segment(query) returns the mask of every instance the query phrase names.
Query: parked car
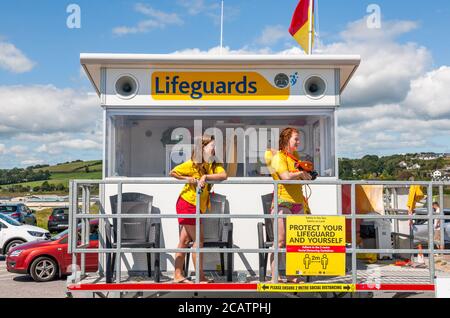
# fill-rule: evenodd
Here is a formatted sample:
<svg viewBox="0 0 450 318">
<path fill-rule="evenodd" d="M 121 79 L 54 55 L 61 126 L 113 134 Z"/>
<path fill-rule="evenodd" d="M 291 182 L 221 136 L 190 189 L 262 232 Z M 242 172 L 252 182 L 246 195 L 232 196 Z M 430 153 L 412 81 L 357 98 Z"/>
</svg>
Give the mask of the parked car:
<svg viewBox="0 0 450 318">
<path fill-rule="evenodd" d="M 421 243 L 427 245 L 428 239 L 429 239 L 428 234 L 428 220 L 414 220 L 413 224 L 414 224 L 413 228 L 414 240 L 416 244 Z M 444 240 L 446 245 L 450 243 L 450 220 L 443 220 L 446 222 L 441 222 L 444 226 Z M 425 208 L 418 208 L 414 210 L 416 215 L 427 215 L 429 211 Z M 444 209 L 444 216 L 450 216 L 450 209 Z"/>
<path fill-rule="evenodd" d="M 50 232 L 60 232 L 68 228 L 69 218 L 69 208 L 67 207 L 59 207 L 57 208 L 53 208 L 51 213 L 48 219 L 47 227 Z M 78 209 L 78 212 L 81 213 L 81 209 Z M 78 223 L 81 223 L 81 220 L 79 218 Z"/>
<path fill-rule="evenodd" d="M 63 208 L 53 208 L 51 214 L 48 219 L 48 230 L 51 232 L 60 232 L 68 228 L 69 214 L 69 210 L 68 206 Z"/>
<path fill-rule="evenodd" d="M 68 230 L 66 230 L 46 241 L 32 242 L 18 246 L 10 250 L 6 258 L 7 270 L 12 273 L 29 274 L 36 282 L 46 282 L 71 273 L 72 255 L 68 253 Z M 90 243 L 88 248 L 98 248 L 98 220 L 92 220 L 90 223 Z M 86 253 L 86 272 L 96 272 L 98 268 L 98 253 Z M 80 266 L 80 257 L 77 257 L 77 265 Z"/>
<path fill-rule="evenodd" d="M 21 223 L 33 225 L 37 224 L 36 218 L 34 214 L 34 211 L 29 208 L 23 203 L 2 203 L 4 204 L 0 204 L 0 213 L 3 214 L 7 215 Z"/>
<path fill-rule="evenodd" d="M 4 214 L 0 214 L 0 254 L 6 255 L 8 251 L 16 246 L 24 243 L 29 242 L 40 240 L 45 240 L 50 238 L 50 233 L 46 230 L 35 226 L 23 224 L 12 218 Z"/>
</svg>

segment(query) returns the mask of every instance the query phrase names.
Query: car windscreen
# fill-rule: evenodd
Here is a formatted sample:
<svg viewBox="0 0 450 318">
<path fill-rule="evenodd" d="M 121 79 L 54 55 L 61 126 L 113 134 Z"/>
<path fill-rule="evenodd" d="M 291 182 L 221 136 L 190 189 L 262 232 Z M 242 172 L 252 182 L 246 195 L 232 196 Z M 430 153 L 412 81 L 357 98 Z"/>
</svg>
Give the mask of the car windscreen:
<svg viewBox="0 0 450 318">
<path fill-rule="evenodd" d="M 62 209 L 54 209 L 52 213 L 54 215 L 68 215 L 69 213 L 69 209 L 65 209 L 61 208 Z"/>
<path fill-rule="evenodd" d="M 415 209 L 415 211 L 414 211 L 416 215 L 427 216 L 428 214 L 428 210 L 425 208 L 418 208 L 420 209 Z M 416 225 L 420 225 L 427 224 L 428 220 L 426 219 L 421 219 L 417 220 L 414 220 L 414 224 Z M 450 216 L 450 209 L 444 209 L 444 215 L 446 216 Z M 450 221 L 450 220 L 445 220 L 444 224 L 445 223 L 449 223 Z M 434 210 L 434 214 L 438 214 L 435 212 Z"/>
<path fill-rule="evenodd" d="M 68 229 L 65 230 L 56 235 L 51 238 L 51 240 L 58 240 L 67 235 L 68 235 Z"/>
<path fill-rule="evenodd" d="M 17 210 L 17 206 L 2 205 L 1 207 L 0 205 L 0 212 L 16 212 Z"/>
<path fill-rule="evenodd" d="M 0 213 L 0 218 L 4 221 L 11 225 L 17 226 L 21 226 L 22 224 L 10 217 L 6 215 Z"/>
<path fill-rule="evenodd" d="M 97 240 L 98 238 L 98 224 L 96 223 L 91 223 L 90 226 L 90 239 L 95 240 L 93 239 Z M 67 235 L 68 235 L 69 231 L 69 229 L 67 229 L 52 237 L 51 240 L 58 240 L 62 238 Z M 77 229 L 80 230 L 80 226 L 78 226 Z M 78 236 L 80 236 L 80 234 L 78 231 Z M 94 234 L 97 236 L 93 237 L 93 235 Z"/>
</svg>

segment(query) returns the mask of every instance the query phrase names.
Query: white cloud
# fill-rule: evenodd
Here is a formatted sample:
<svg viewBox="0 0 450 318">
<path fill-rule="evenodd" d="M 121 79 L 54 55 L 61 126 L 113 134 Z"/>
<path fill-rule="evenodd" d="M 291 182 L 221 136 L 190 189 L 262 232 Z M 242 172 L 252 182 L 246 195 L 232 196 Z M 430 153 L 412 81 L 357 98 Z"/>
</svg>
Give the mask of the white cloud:
<svg viewBox="0 0 450 318">
<path fill-rule="evenodd" d="M 255 43 L 262 45 L 273 45 L 277 44 L 280 40 L 287 39 L 289 39 L 290 36 L 286 27 L 282 25 L 273 25 L 271 26 L 266 26 L 263 30 L 260 36 L 256 39 Z"/>
<path fill-rule="evenodd" d="M 221 7 L 220 6 L 218 1 L 214 2 L 208 2 L 208 3 L 204 0 L 178 0 L 177 3 L 181 6 L 186 9 L 188 14 L 193 15 L 197 15 L 201 13 L 208 12 L 212 10 L 217 10 Z"/>
<path fill-rule="evenodd" d="M 383 21 L 381 28 L 369 28 L 367 25 L 367 17 L 352 22 L 348 24 L 345 30 L 340 33 L 341 38 L 348 42 L 353 41 L 360 41 L 364 42 L 369 41 L 383 41 L 387 39 L 391 40 L 403 34 L 413 31 L 419 27 L 418 23 L 414 21 L 410 21 L 400 20 L 401 21 L 392 20 Z"/>
<path fill-rule="evenodd" d="M 340 39 L 331 44 L 319 45 L 317 52 L 321 54 L 360 54 L 362 58 L 361 65 L 346 90 L 342 107 L 338 110 L 339 122 L 339 137 L 338 156 L 361 156 L 368 153 L 380 154 L 405 152 L 409 149 L 443 151 L 448 151 L 450 144 L 442 144 L 438 141 L 450 136 L 450 83 L 450 67 L 446 66 L 431 70 L 432 56 L 428 49 L 415 43 L 399 43 L 397 37 L 418 27 L 414 21 L 384 21 L 382 31 L 367 29 L 362 19 L 349 24 L 341 34 Z M 68 89 L 59 89 L 49 85 L 45 86 L 0 86 L 0 132 L 12 134 L 16 140 L 32 142 L 36 151 L 43 156 L 56 154 L 65 155 L 68 150 L 75 152 L 100 152 L 102 137 L 101 125 L 97 122 L 102 117 L 97 96 L 78 92 Z M 305 54 L 297 45 L 275 53 L 270 47 L 270 37 L 274 41 L 282 35 L 263 31 L 259 37 L 261 47 L 246 46 L 238 49 L 223 48 L 222 54 L 269 54 L 294 55 Z M 219 46 L 206 50 L 195 48 L 177 51 L 173 54 L 205 54 L 218 55 L 220 51 Z M 153 14 L 151 21 L 158 19 L 160 11 L 147 11 L 146 15 Z M 6 146 L 0 143 L 0 155 L 6 151 Z M 147 6 L 143 6 L 141 10 L 144 15 Z M 270 26 L 263 30 L 269 30 Z"/>
<path fill-rule="evenodd" d="M 177 2 L 179 6 L 183 7 L 186 13 L 192 16 L 194 16 L 202 14 L 212 19 L 215 25 L 220 24 L 221 14 L 221 6 L 219 1 L 203 0 L 178 0 Z M 239 7 L 230 4 L 225 1 L 224 8 L 224 21 L 230 22 L 234 20 L 240 13 Z"/>
<path fill-rule="evenodd" d="M 349 24 L 345 30 L 341 33 L 342 41 L 320 46 L 316 51 L 321 54 L 360 54 L 362 58 L 360 66 L 343 97 L 343 101 L 348 105 L 355 106 L 368 106 L 383 103 L 398 103 L 404 100 L 410 88 L 410 82 L 430 69 L 432 62 L 432 56 L 428 49 L 415 43 L 401 44 L 395 41 L 397 37 L 417 27 L 416 23 L 409 21 L 385 21 L 381 29 L 368 29 L 363 19 Z"/>
<path fill-rule="evenodd" d="M 64 139 L 66 140 L 55 141 L 57 142 L 44 143 L 35 150 L 40 153 L 55 154 L 60 154 L 68 150 L 89 151 L 93 150 L 97 151 L 102 149 L 102 143 L 96 140 L 88 139 Z"/>
<path fill-rule="evenodd" d="M 98 119 L 101 115 L 98 98 L 72 89 L 60 89 L 50 85 L 33 85 L 31 86 L 0 86 L 0 133 L 17 134 L 25 134 L 29 133 L 38 134 L 90 131 L 93 127 Z"/>
<path fill-rule="evenodd" d="M 20 133 L 15 136 L 15 140 L 34 142 L 44 142 L 46 143 L 51 142 L 55 142 L 61 140 L 69 139 L 70 138 L 70 134 L 68 133 L 56 132 L 54 133 L 45 133 L 41 134 L 37 133 L 32 134 L 28 133 Z"/>
<path fill-rule="evenodd" d="M 142 33 L 150 31 L 151 29 L 158 28 L 158 27 L 163 28 L 164 24 L 161 24 L 153 20 L 145 20 L 147 21 L 142 21 L 137 24 L 137 26 L 130 27 L 124 26 L 117 27 L 113 29 L 113 33 L 116 35 L 121 36 L 125 35 L 130 34 Z"/>
<path fill-rule="evenodd" d="M 56 157 L 71 160 L 82 158 L 101 157 L 102 141 L 102 130 L 103 126 L 101 112 L 97 95 L 71 89 L 62 89 L 49 85 L 31 85 L 29 86 L 0 86 L 0 143 L 7 144 L 0 148 L 0 163 L 2 167 L 10 167 L 19 165 L 29 165 L 42 162 L 49 163 L 54 162 Z M 28 156 L 31 161 L 16 161 Z M 11 158 L 10 154 L 16 155 Z"/>
<path fill-rule="evenodd" d="M 30 71 L 34 67 L 35 63 L 28 58 L 24 53 L 12 44 L 4 41 L 0 40 L 0 68 L 1 68 L 14 73 L 24 73 Z"/>
<path fill-rule="evenodd" d="M 419 114 L 434 118 L 450 118 L 450 66 L 442 66 L 440 68 L 427 73 L 411 82 L 411 88 L 404 103 L 405 107 L 411 108 Z"/>
<path fill-rule="evenodd" d="M 417 114 L 407 109 L 406 110 L 399 104 L 381 104 L 373 106 L 365 107 L 356 107 L 352 108 L 348 107 L 344 104 L 343 108 L 339 109 L 339 124 L 349 125 L 355 123 L 364 122 L 368 122 L 376 119 L 388 117 L 395 118 L 403 117 L 404 118 L 415 118 Z"/>
<path fill-rule="evenodd" d="M 113 28 L 113 33 L 116 35 L 121 36 L 129 34 L 143 33 L 148 32 L 154 29 L 162 29 L 169 25 L 181 25 L 184 23 L 177 13 L 167 13 L 163 11 L 155 9 L 147 4 L 137 3 L 134 8 L 134 10 L 148 17 L 148 19 L 141 21 L 135 26 L 121 26 Z"/>
<path fill-rule="evenodd" d="M 227 46 L 223 47 L 221 53 L 220 47 L 216 46 L 207 50 L 202 50 L 197 48 L 187 49 L 182 50 L 173 52 L 172 54 L 189 55 L 220 55 L 218 54 L 227 55 L 238 55 L 261 54 L 270 54 L 271 52 L 270 48 L 262 48 L 257 50 L 251 49 L 247 47 L 242 47 L 244 48 L 234 50 Z"/>
<path fill-rule="evenodd" d="M 374 140 L 377 142 L 392 142 L 397 141 L 397 138 L 395 136 L 388 134 L 384 132 L 379 132 L 374 135 Z"/>
<path fill-rule="evenodd" d="M 444 88 L 450 86 L 449 67 L 444 67 L 431 71 L 432 57 L 428 49 L 415 43 L 399 43 L 396 38 L 419 27 L 414 21 L 384 21 L 381 29 L 368 29 L 363 18 L 349 24 L 341 34 L 341 41 L 318 47 L 321 54 L 360 54 L 362 59 L 361 64 L 343 96 L 344 107 L 339 110 L 339 153 L 354 156 L 359 156 L 374 152 L 378 154 L 403 152 L 407 149 L 446 151 L 450 145 L 442 145 L 435 141 L 450 134 L 450 92 Z"/>
<path fill-rule="evenodd" d="M 30 166 L 40 164 L 44 164 L 45 162 L 41 159 L 33 158 L 28 159 L 23 161 L 21 161 L 21 165 L 28 166 Z"/>
<path fill-rule="evenodd" d="M 385 112 L 383 108 L 376 107 L 380 113 L 373 109 L 370 114 L 363 118 L 358 116 L 359 113 L 370 109 L 366 108 L 359 109 L 355 108 L 343 109 L 338 112 L 340 126 L 338 130 L 339 140 L 338 150 L 340 155 L 351 156 L 360 156 L 369 153 L 378 153 L 376 154 L 406 152 L 406 149 L 414 149 L 418 150 L 444 152 L 450 145 L 441 144 L 435 140 L 443 137 L 450 136 L 450 119 L 440 119 L 426 120 L 417 115 L 413 117 L 394 115 Z M 345 119 L 355 111 L 357 118 L 351 121 Z M 396 106 L 401 109 L 400 105 Z"/>
<path fill-rule="evenodd" d="M 64 149 L 69 148 L 69 149 L 90 150 L 101 150 L 102 148 L 102 144 L 90 139 L 75 139 L 71 140 L 65 140 L 50 144 L 50 146 L 53 146 L 58 147 Z"/>
<path fill-rule="evenodd" d="M 138 3 L 134 6 L 136 11 L 153 18 L 158 21 L 163 21 L 170 24 L 175 23 L 182 23 L 182 21 L 177 14 L 173 13 L 168 13 L 155 9 L 148 5 L 140 3 Z"/>
<path fill-rule="evenodd" d="M 8 151 L 16 155 L 17 156 L 22 156 L 26 154 L 27 152 L 27 147 L 19 145 L 15 145 L 8 149 Z"/>
<path fill-rule="evenodd" d="M 415 43 L 402 43 L 397 40 L 398 37 L 419 27 L 417 23 L 412 21 L 387 21 L 382 23 L 382 29 L 368 29 L 363 19 L 350 23 L 340 34 L 340 40 L 327 44 L 319 43 L 316 52 L 320 54 L 360 54 L 362 58 L 361 64 L 343 96 L 343 105 L 338 112 L 339 121 L 338 156 L 361 156 L 368 153 L 380 154 L 406 152 L 410 150 L 425 151 L 448 151 L 450 147 L 449 141 L 443 144 L 441 140 L 449 140 L 450 131 L 450 67 L 445 66 L 432 70 L 432 55 L 428 49 Z M 276 52 L 270 48 L 271 36 L 273 44 L 281 34 L 267 32 L 272 26 L 267 26 L 255 42 L 262 47 L 244 47 L 240 49 L 224 48 L 222 54 L 264 54 L 301 55 L 305 53 L 297 46 Z M 219 54 L 219 48 L 215 47 L 208 50 L 190 49 L 174 52 L 178 54 Z"/>
<path fill-rule="evenodd" d="M 36 148 L 35 150 L 39 153 L 46 153 L 50 155 L 61 154 L 62 152 L 62 150 L 60 148 L 52 147 L 46 144 L 42 144 L 42 145 Z"/>
</svg>

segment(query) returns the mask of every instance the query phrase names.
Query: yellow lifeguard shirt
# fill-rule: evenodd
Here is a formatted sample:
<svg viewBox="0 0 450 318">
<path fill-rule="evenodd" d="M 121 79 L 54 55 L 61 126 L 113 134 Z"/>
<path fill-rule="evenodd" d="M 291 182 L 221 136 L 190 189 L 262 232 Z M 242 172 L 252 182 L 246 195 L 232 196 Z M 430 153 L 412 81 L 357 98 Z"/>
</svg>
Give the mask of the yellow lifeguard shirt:
<svg viewBox="0 0 450 318">
<path fill-rule="evenodd" d="M 191 159 L 175 167 L 173 170 L 176 174 L 183 176 L 194 177 L 192 178 L 200 179 L 202 175 L 195 167 L 194 163 Z M 196 185 L 192 184 L 185 184 L 180 194 L 181 197 L 186 201 L 196 206 Z M 201 194 L 200 199 L 200 209 L 203 214 L 205 212 L 209 204 L 209 187 L 206 185 Z M 225 172 L 223 165 L 216 163 L 213 170 L 213 163 L 204 163 L 203 165 L 205 168 L 207 174 L 215 174 Z"/>
<path fill-rule="evenodd" d="M 417 185 L 413 185 L 411 186 L 410 186 L 407 204 L 407 207 L 411 209 L 412 210 L 414 210 L 417 202 L 424 198 L 424 194 L 422 190 L 421 186 Z"/>
<path fill-rule="evenodd" d="M 266 151 L 265 155 L 265 159 L 268 166 L 270 172 L 274 180 L 280 180 L 280 174 L 284 172 L 291 172 L 297 170 L 295 167 L 295 161 L 291 158 L 285 155 L 282 151 L 278 151 L 274 156 L 271 151 Z M 291 184 L 287 185 L 279 184 L 278 187 L 278 201 L 283 201 L 300 204 L 305 204 L 301 185 Z M 296 151 L 292 154 L 295 158 L 299 159 L 299 155 Z"/>
</svg>

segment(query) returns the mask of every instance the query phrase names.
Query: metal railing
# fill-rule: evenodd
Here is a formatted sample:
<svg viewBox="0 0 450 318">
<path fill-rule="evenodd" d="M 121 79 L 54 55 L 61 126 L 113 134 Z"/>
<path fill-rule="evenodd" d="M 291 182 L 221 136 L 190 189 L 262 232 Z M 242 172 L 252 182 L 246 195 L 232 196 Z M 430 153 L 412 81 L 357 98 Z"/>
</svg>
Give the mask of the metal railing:
<svg viewBox="0 0 450 318">
<path fill-rule="evenodd" d="M 444 187 L 450 186 L 449 181 L 415 182 L 389 181 L 347 181 L 337 180 L 331 181 L 269 180 L 265 179 L 229 180 L 217 183 L 229 185 L 242 185 L 269 184 L 274 186 L 274 214 L 227 214 L 225 218 L 236 219 L 272 219 L 274 223 L 274 237 L 273 248 L 200 248 L 200 226 L 196 227 L 196 243 L 194 248 L 121 248 L 121 226 L 123 218 L 152 218 L 161 219 L 179 218 L 178 214 L 122 214 L 122 193 L 124 185 L 153 184 L 183 184 L 187 182 L 169 179 L 149 180 L 136 179 L 112 180 L 72 180 L 69 185 L 70 193 L 69 197 L 70 211 L 69 229 L 68 252 L 72 254 L 72 273 L 76 271 L 76 254 L 81 254 L 81 275 L 85 275 L 85 258 L 87 253 L 116 253 L 116 283 L 121 283 L 121 255 L 125 253 L 174 253 L 179 252 L 208 253 L 274 253 L 274 263 L 275 267 L 273 280 L 278 281 L 278 262 L 279 254 L 286 254 L 286 248 L 279 248 L 278 229 L 278 220 L 290 216 L 278 213 L 278 185 L 282 184 L 313 185 L 337 185 L 339 190 L 337 200 L 337 208 L 342 209 L 342 185 L 351 185 L 350 197 L 351 201 L 351 209 L 350 214 L 341 214 L 342 211 L 337 211 L 339 215 L 351 220 L 351 248 L 346 248 L 346 253 L 351 255 L 351 268 L 352 284 L 357 284 L 357 253 L 393 253 L 417 254 L 421 252 L 428 255 L 430 275 L 430 284 L 434 284 L 435 272 L 434 253 L 450 254 L 450 249 L 434 249 L 434 219 L 450 220 L 450 216 L 444 216 Z M 359 219 L 427 220 L 428 220 L 428 249 L 371 249 L 357 248 L 356 241 L 356 222 Z M 381 185 L 389 187 L 419 185 L 427 188 L 427 215 L 390 215 L 357 214 L 355 193 L 356 185 Z M 107 219 L 117 219 L 116 237 L 116 248 L 86 248 L 89 244 L 89 219 L 97 219 L 101 221 Z M 90 214 L 90 187 L 94 185 L 117 185 L 117 214 Z M 200 204 L 196 204 L 196 215 L 183 215 L 183 218 L 195 218 L 198 225 L 200 219 L 213 218 L 224 218 L 224 214 L 200 214 Z M 433 214 L 432 203 L 433 187 L 439 187 L 441 214 Z M 195 275 L 196 283 L 200 282 L 199 268 L 200 257 L 196 257 Z M 79 199 L 79 189 L 81 187 L 82 213 L 78 213 Z M 442 221 L 440 229 L 441 233 L 441 242 L 444 238 L 444 221 Z M 78 231 L 78 223 L 80 223 L 81 235 L 80 246 L 77 239 Z M 197 202 L 200 202 L 200 191 L 197 191 Z M 100 204 L 104 207 L 103 198 Z"/>
</svg>

